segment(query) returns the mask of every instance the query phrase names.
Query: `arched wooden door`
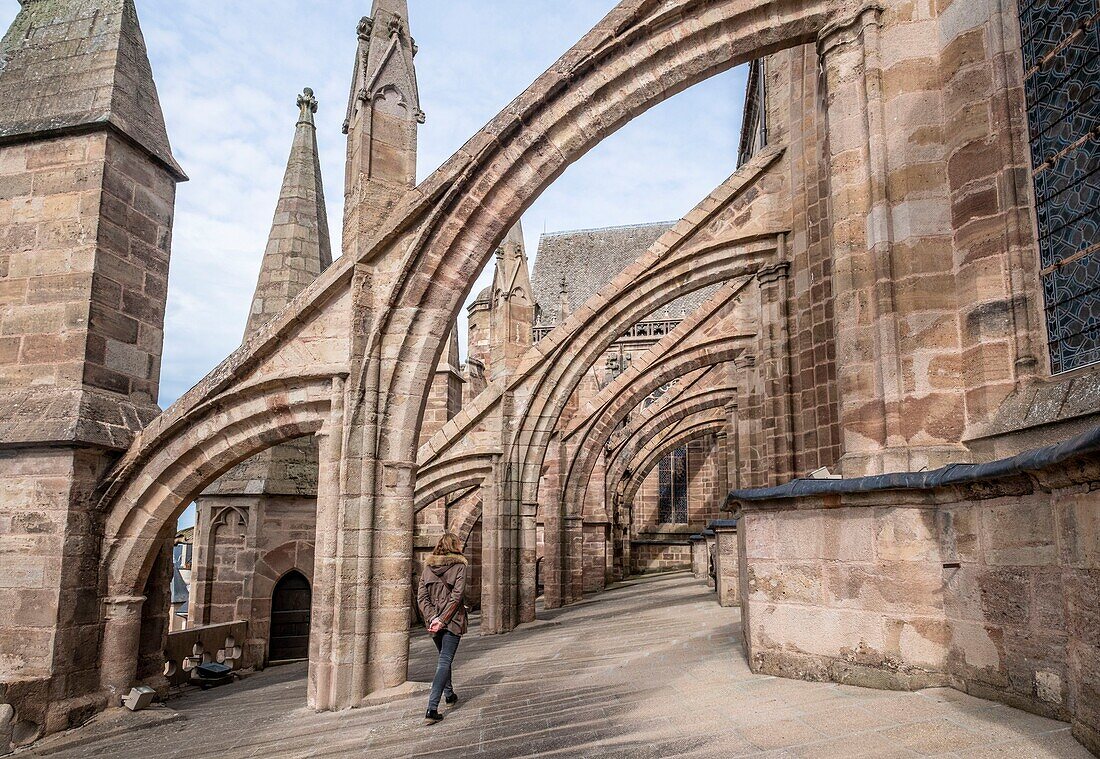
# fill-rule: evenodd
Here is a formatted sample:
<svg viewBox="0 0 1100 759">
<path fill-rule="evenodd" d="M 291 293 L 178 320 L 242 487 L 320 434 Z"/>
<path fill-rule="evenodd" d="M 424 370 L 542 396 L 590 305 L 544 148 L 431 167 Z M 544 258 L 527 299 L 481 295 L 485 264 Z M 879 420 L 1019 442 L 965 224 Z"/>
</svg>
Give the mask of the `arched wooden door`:
<svg viewBox="0 0 1100 759">
<path fill-rule="evenodd" d="M 309 582 L 306 577 L 296 570 L 292 570 L 277 583 L 273 592 L 268 661 L 292 660 L 308 658 L 311 604 L 311 590 Z"/>
</svg>

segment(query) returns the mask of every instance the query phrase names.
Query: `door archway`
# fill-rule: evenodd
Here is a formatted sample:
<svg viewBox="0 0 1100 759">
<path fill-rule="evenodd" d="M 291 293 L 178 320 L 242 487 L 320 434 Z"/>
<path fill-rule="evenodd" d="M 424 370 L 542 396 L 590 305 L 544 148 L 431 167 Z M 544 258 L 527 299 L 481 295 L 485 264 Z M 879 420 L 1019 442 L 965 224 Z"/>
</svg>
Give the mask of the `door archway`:
<svg viewBox="0 0 1100 759">
<path fill-rule="evenodd" d="M 279 580 L 272 593 L 272 603 L 268 661 L 273 662 L 308 658 L 312 593 L 309 581 L 302 573 L 296 570 L 291 570 Z"/>
</svg>

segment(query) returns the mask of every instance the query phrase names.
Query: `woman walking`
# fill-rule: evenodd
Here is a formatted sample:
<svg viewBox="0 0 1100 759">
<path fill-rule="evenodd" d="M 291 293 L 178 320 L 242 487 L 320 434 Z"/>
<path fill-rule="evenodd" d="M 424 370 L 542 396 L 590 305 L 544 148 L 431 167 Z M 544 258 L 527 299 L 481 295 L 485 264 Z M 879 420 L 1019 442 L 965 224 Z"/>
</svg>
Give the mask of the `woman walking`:
<svg viewBox="0 0 1100 759">
<path fill-rule="evenodd" d="M 428 724 L 440 722 L 444 717 L 437 711 L 441 698 L 445 697 L 447 704 L 453 706 L 458 700 L 451 683 L 452 663 L 461 638 L 467 628 L 467 614 L 463 598 L 467 573 L 467 559 L 462 555 L 459 539 L 448 531 L 440 539 L 427 561 L 420 580 L 417 597 L 419 610 L 439 652 L 437 670 L 432 685 L 425 717 Z"/>
</svg>

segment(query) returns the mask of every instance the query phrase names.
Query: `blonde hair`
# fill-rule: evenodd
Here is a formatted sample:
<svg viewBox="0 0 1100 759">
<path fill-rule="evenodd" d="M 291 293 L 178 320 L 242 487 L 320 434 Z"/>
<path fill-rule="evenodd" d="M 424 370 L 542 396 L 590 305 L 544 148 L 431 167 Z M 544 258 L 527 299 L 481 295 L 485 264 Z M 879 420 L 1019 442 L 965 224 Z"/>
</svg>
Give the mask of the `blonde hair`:
<svg viewBox="0 0 1100 759">
<path fill-rule="evenodd" d="M 433 551 L 433 555 L 462 554 L 462 546 L 458 537 L 453 533 L 449 532 L 445 532 L 441 537 Z"/>
</svg>

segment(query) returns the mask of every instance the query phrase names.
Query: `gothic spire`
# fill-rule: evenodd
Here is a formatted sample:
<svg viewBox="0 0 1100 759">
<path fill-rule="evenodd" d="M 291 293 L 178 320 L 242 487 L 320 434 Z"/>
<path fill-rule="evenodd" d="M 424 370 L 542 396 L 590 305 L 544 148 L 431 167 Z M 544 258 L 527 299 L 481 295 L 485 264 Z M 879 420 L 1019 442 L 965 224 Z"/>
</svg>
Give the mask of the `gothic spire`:
<svg viewBox="0 0 1100 759">
<path fill-rule="evenodd" d="M 297 100 L 299 113 L 293 142 L 255 292 L 245 334 L 246 338 L 284 308 L 333 261 L 317 144 L 314 115 L 319 105 L 312 89 L 306 88 Z"/>
<path fill-rule="evenodd" d="M 400 94 L 404 103 L 419 123 L 424 123 L 424 115 L 420 108 L 418 88 L 413 60 L 418 48 L 410 33 L 407 0 L 375 0 L 371 15 L 361 19 L 357 28 L 359 42 L 343 132 L 347 135 L 362 103 L 369 103 L 387 87 L 395 88 Z"/>
<path fill-rule="evenodd" d="M 245 332 L 246 339 L 282 310 L 332 262 L 328 223 L 321 177 L 314 119 L 318 106 L 313 90 L 305 88 L 297 100 L 298 114 L 294 137 Z M 224 496 L 316 496 L 318 457 L 316 439 L 305 437 L 266 449 L 230 469 L 203 492 L 203 497 Z"/>
<path fill-rule="evenodd" d="M 345 183 L 344 252 L 353 252 L 376 232 L 397 202 L 416 182 L 417 126 L 425 120 L 421 109 L 414 61 L 416 46 L 410 32 L 406 0 L 375 0 L 371 16 L 362 18 L 357 28 L 358 44 L 344 128 L 348 138 L 348 156 Z"/>
<path fill-rule="evenodd" d="M 40 0 L 25 3 L 0 44 L 0 91 L 10 94 L 0 99 L 0 141 L 6 142 L 22 137 L 42 137 L 95 128 L 112 128 L 126 135 L 168 169 L 180 182 L 187 179 L 173 157 L 145 44 L 133 0 Z"/>
<path fill-rule="evenodd" d="M 518 299 L 527 304 L 533 304 L 534 302 L 521 222 L 517 221 L 510 230 L 497 252 L 497 258 L 493 289 L 493 301 L 495 306 L 500 300 Z"/>
</svg>

